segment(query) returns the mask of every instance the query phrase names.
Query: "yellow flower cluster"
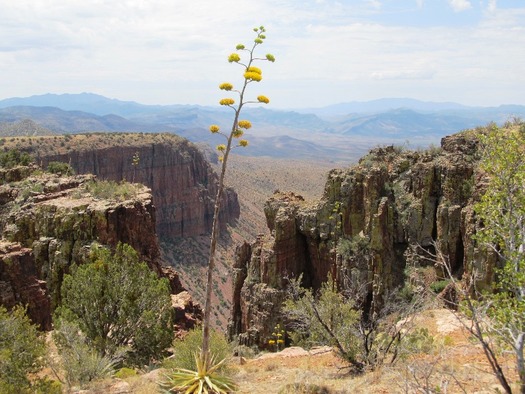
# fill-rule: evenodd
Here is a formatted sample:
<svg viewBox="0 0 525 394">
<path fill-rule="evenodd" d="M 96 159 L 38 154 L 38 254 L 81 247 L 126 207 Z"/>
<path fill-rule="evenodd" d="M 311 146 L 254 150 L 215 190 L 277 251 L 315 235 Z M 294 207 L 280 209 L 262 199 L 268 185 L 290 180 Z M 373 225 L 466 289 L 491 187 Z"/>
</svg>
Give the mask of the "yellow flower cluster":
<svg viewBox="0 0 525 394">
<path fill-rule="evenodd" d="M 237 50 L 241 50 L 245 49 L 245 46 L 242 44 L 238 44 L 236 47 Z"/>
<path fill-rule="evenodd" d="M 252 127 L 251 122 L 247 120 L 240 120 L 238 123 L 239 128 L 248 129 Z"/>
<path fill-rule="evenodd" d="M 247 72 L 252 72 L 257 73 L 261 75 L 262 75 L 262 72 L 260 68 L 254 66 L 250 66 L 247 70 Z"/>
<path fill-rule="evenodd" d="M 248 80 L 259 82 L 263 79 L 262 78 L 261 74 L 255 72 L 251 72 L 249 71 L 244 73 L 244 78 Z"/>
<path fill-rule="evenodd" d="M 231 83 L 225 82 L 226 83 L 222 83 L 219 85 L 219 89 L 223 90 L 230 91 L 233 89 L 233 85 Z"/>
<path fill-rule="evenodd" d="M 268 341 L 268 344 L 273 347 L 275 344 L 276 346 L 276 350 L 279 350 L 284 347 L 285 343 L 284 337 L 285 335 L 285 330 L 281 328 L 281 324 L 277 324 L 275 327 L 271 337 Z"/>
<path fill-rule="evenodd" d="M 234 62 L 238 62 L 240 61 L 240 57 L 237 53 L 233 53 L 229 55 L 228 60 L 230 63 Z"/>
<path fill-rule="evenodd" d="M 257 98 L 258 101 L 262 103 L 268 104 L 270 101 L 267 97 L 263 95 L 259 95 Z"/>
<path fill-rule="evenodd" d="M 248 146 L 248 141 L 246 140 L 240 140 L 239 142 L 239 146 L 244 147 Z"/>
<path fill-rule="evenodd" d="M 266 59 L 271 62 L 275 62 L 275 57 L 271 54 L 266 54 Z"/>
<path fill-rule="evenodd" d="M 219 145 L 215 148 L 220 152 L 224 152 L 226 149 L 226 145 L 222 144 Z"/>
<path fill-rule="evenodd" d="M 219 101 L 220 106 L 221 105 L 223 105 L 227 106 L 232 105 L 235 103 L 235 100 L 231 98 L 224 98 Z"/>
<path fill-rule="evenodd" d="M 218 125 L 210 125 L 209 129 L 211 133 L 215 133 L 219 132 L 220 129 Z"/>
</svg>

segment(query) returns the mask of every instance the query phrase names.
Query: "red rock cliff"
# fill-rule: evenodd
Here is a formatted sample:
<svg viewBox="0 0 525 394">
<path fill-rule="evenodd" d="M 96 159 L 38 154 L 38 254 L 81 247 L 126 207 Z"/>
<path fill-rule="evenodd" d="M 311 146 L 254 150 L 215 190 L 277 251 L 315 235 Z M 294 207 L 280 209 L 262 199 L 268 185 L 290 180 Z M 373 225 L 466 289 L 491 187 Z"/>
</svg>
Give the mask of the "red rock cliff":
<svg viewBox="0 0 525 394">
<path fill-rule="evenodd" d="M 169 134 L 90 134 L 41 138 L 31 149 L 40 164 L 44 167 L 51 161 L 60 161 L 68 163 L 80 174 L 91 173 L 102 179 L 143 183 L 151 189 L 157 213 L 157 232 L 159 236 L 172 238 L 197 236 L 209 233 L 213 219 L 214 200 L 217 192 L 217 177 L 201 153 L 193 144 L 182 138 Z M 240 210 L 236 193 L 231 189 L 226 189 L 221 211 L 221 226 L 231 223 L 239 217 Z M 133 162 L 134 156 L 139 159 L 134 166 Z"/>
</svg>

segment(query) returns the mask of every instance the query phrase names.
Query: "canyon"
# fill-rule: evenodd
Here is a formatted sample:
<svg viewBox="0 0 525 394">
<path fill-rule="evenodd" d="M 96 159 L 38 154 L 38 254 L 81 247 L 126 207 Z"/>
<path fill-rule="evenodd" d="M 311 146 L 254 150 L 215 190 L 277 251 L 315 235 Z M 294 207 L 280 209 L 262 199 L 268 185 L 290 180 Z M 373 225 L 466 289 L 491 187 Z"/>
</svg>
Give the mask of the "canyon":
<svg viewBox="0 0 525 394">
<path fill-rule="evenodd" d="M 362 307 L 371 311 L 380 306 L 385 298 L 409 281 L 428 287 L 428 278 L 421 278 L 421 271 L 432 272 L 431 282 L 442 279 L 443 274 L 428 258 L 438 250 L 447 257 L 454 274 L 459 277 L 481 267 L 480 285 L 491 282 L 495 262 L 480 254 L 473 240 L 477 224 L 472 207 L 483 189 L 484 178 L 477 168 L 478 146 L 475 131 L 444 137 L 439 147 L 415 151 L 397 146 L 375 147 L 355 165 L 342 169 L 332 169 L 328 174 L 321 198 L 305 198 L 297 193 L 277 190 L 264 204 L 267 232 L 257 224 L 257 233 L 240 235 L 230 231 L 238 227 L 247 227 L 250 223 L 239 223 L 240 205 L 236 192 L 231 188 L 225 193 L 221 215 L 225 247 L 222 254 L 217 293 L 233 292 L 231 305 L 222 301 L 215 317 L 224 319 L 230 314 L 229 335 L 245 345 L 264 347 L 275 325 L 286 320 L 280 310 L 289 278 L 301 277 L 303 286 L 316 289 L 331 275 L 339 285 L 359 285 L 366 288 Z M 171 252 L 173 259 L 192 261 L 198 253 L 207 254 L 199 249 L 208 238 L 217 179 L 212 167 L 196 146 L 179 137 L 166 134 L 93 134 L 11 139 L 12 146 L 31 152 L 44 169 L 51 161 L 67 162 L 80 174 L 92 173 L 103 179 L 141 183 L 152 189 L 151 201 L 155 206 L 155 229 L 143 226 L 144 220 L 124 211 L 128 220 L 142 227 L 139 234 L 158 234 L 163 246 L 159 252 L 157 241 L 142 238 L 143 244 L 157 245 L 151 251 L 142 253 L 147 259 L 150 254 L 165 256 L 168 248 L 177 244 L 186 244 L 187 248 Z M 33 288 L 42 288 L 41 278 L 35 277 Z M 191 274 L 196 278 L 202 276 L 202 266 Z M 193 295 L 199 290 L 193 281 L 191 287 Z"/>
</svg>

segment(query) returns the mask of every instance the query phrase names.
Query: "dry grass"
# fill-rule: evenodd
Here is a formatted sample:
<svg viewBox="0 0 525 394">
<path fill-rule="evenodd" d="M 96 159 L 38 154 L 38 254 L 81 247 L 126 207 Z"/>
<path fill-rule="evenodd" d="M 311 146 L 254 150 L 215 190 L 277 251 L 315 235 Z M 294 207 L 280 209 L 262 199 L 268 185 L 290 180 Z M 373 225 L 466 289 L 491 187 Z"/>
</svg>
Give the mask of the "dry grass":
<svg viewBox="0 0 525 394">
<path fill-rule="evenodd" d="M 344 363 L 331 352 L 305 356 L 296 356 L 284 354 L 273 357 L 261 357 L 249 360 L 244 364 L 236 366 L 236 380 L 240 387 L 239 393 L 251 394 L 278 393 L 284 386 L 296 383 L 303 383 L 327 388 L 329 393 L 339 394 L 348 393 L 364 394 L 377 393 L 383 394 L 392 393 L 419 393 L 426 389 L 433 393 L 496 393 L 499 386 L 497 380 L 491 372 L 482 350 L 475 342 L 471 341 L 468 334 L 448 310 L 439 309 L 424 312 L 416 318 L 418 326 L 427 328 L 434 337 L 438 345 L 432 354 L 420 354 L 401 361 L 392 367 L 386 366 L 359 376 L 348 375 Z M 504 360 L 505 371 L 516 380 L 512 365 L 512 360 L 508 358 Z"/>
</svg>

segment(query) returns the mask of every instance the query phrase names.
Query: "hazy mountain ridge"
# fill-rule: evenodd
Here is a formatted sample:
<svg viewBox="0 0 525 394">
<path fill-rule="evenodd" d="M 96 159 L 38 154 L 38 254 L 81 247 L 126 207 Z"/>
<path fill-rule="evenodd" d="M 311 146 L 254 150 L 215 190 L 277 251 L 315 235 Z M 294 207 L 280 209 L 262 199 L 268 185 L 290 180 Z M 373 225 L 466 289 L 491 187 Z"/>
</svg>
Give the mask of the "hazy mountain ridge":
<svg viewBox="0 0 525 394">
<path fill-rule="evenodd" d="M 259 107 L 246 107 L 241 116 L 252 121 L 253 127 L 246 136 L 251 142 L 251 148 L 237 151 L 242 155 L 298 158 L 313 157 L 323 160 L 338 162 L 356 160 L 374 145 L 403 144 L 408 141 L 415 146 L 427 146 L 432 143 L 438 144 L 441 138 L 461 130 L 484 125 L 493 121 L 501 124 L 514 117 L 525 117 L 525 106 L 509 104 L 496 107 L 470 107 L 459 104 L 426 102 L 410 99 L 382 99 L 366 102 L 344 103 L 321 108 L 286 110 L 278 110 Z M 207 129 L 211 123 L 230 128 L 232 112 L 230 108 L 192 105 L 145 105 L 129 101 L 121 101 L 90 93 L 77 94 L 48 94 L 23 98 L 11 98 L 0 101 L 0 135 L 8 135 L 4 130 L 8 125 L 29 119 L 39 126 L 57 133 L 75 133 L 96 131 L 115 132 L 130 131 L 175 133 L 194 142 L 205 142 L 213 146 L 223 142 L 221 136 L 211 136 Z"/>
</svg>

